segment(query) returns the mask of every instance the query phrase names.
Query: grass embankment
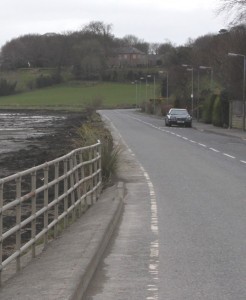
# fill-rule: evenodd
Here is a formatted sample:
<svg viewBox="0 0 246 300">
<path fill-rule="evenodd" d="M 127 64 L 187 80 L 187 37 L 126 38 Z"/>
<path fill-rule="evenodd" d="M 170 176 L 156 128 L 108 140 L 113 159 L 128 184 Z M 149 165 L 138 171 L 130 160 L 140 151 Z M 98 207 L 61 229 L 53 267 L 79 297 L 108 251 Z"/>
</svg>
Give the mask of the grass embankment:
<svg viewBox="0 0 246 300">
<path fill-rule="evenodd" d="M 136 94 L 135 85 L 128 83 L 96 83 L 74 82 L 68 82 L 62 84 L 50 87 L 8 96 L 4 96 L 0 97 L 0 108 L 11 108 L 34 109 L 55 109 L 76 110 L 80 110 L 91 104 L 93 101 L 98 100 L 102 103 L 102 107 L 108 108 L 125 107 L 134 106 L 136 103 Z"/>
<path fill-rule="evenodd" d="M 75 139 L 75 143 L 76 147 L 83 147 L 94 144 L 99 140 L 101 141 L 102 145 L 101 144 L 102 166 L 102 179 L 103 187 L 106 187 L 114 182 L 117 176 L 117 172 L 119 160 L 119 156 L 121 151 L 121 146 L 117 145 L 114 145 L 113 139 L 109 130 L 104 125 L 102 121 L 100 116 L 94 111 L 89 118 L 89 122 L 85 123 L 78 129 L 77 134 L 77 138 Z"/>
</svg>

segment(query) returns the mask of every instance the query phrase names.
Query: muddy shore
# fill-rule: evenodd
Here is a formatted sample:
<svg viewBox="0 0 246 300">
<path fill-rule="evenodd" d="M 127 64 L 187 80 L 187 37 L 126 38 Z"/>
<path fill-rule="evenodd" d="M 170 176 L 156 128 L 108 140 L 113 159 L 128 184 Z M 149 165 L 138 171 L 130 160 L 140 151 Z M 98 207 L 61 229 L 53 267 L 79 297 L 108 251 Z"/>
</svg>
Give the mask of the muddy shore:
<svg viewBox="0 0 246 300">
<path fill-rule="evenodd" d="M 57 112 L 51 111 L 30 111 L 24 110 L 12 111 L 0 110 L 0 178 L 2 178 L 54 159 L 65 154 L 74 149 L 74 140 L 76 136 L 76 129 L 85 121 L 85 117 L 80 113 Z"/>
</svg>

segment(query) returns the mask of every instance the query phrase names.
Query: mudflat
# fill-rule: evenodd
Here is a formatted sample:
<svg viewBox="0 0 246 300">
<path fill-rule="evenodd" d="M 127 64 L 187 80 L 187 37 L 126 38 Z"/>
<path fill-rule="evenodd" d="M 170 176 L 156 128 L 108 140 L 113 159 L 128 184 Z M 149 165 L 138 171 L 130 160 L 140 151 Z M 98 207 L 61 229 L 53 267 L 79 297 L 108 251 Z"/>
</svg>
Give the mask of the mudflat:
<svg viewBox="0 0 246 300">
<path fill-rule="evenodd" d="M 27 110 L 0 110 L 0 178 L 2 178 L 54 159 L 67 153 L 75 148 L 74 141 L 77 133 L 77 129 L 85 120 L 85 116 L 81 113 L 59 112 L 55 111 Z"/>
</svg>

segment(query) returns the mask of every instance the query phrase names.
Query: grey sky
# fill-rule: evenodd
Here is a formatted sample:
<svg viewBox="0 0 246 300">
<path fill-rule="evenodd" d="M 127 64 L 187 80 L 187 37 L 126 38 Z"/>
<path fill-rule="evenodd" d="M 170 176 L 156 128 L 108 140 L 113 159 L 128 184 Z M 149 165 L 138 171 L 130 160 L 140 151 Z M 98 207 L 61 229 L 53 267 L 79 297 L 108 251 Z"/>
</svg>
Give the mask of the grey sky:
<svg viewBox="0 0 246 300">
<path fill-rule="evenodd" d="M 13 38 L 30 33 L 36 33 L 43 34 L 49 32 L 54 32 L 59 33 L 77 30 L 91 21 L 103 21 L 104 23 L 113 25 L 112 33 L 117 37 L 122 37 L 128 34 L 132 34 L 148 42 L 153 42 L 162 43 L 168 40 L 177 45 L 185 44 L 189 38 L 195 38 L 208 33 L 216 33 L 225 26 L 222 18 L 216 17 L 215 10 L 219 0 L 44 0 L 40 1 L 30 0 L 1 0 L 0 7 L 0 47 Z"/>
</svg>

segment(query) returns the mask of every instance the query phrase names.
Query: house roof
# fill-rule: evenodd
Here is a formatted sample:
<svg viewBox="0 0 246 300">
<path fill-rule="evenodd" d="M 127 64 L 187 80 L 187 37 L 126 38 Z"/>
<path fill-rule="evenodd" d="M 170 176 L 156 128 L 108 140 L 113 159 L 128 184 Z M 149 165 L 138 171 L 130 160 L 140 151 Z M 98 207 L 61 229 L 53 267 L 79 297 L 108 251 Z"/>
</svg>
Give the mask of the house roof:
<svg viewBox="0 0 246 300">
<path fill-rule="evenodd" d="M 115 48 L 115 53 L 118 54 L 136 54 L 145 55 L 145 53 L 141 51 L 134 47 L 121 47 L 116 49 Z"/>
</svg>

